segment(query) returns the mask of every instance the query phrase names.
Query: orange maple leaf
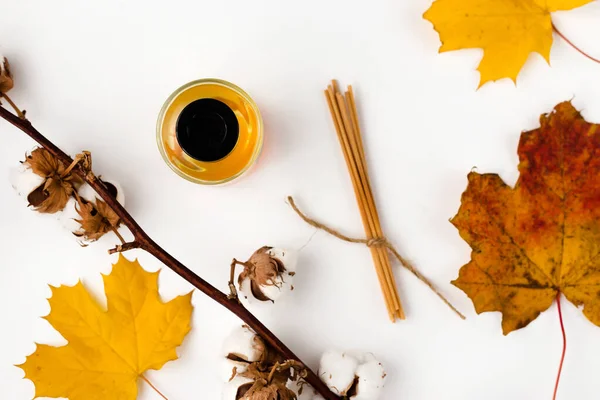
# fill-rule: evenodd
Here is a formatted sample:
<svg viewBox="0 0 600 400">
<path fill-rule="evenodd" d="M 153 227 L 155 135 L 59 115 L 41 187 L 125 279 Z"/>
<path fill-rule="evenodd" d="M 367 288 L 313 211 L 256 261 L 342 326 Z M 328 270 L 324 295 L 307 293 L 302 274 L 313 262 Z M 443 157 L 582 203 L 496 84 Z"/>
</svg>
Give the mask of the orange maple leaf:
<svg viewBox="0 0 600 400">
<path fill-rule="evenodd" d="M 500 310 L 504 335 L 526 326 L 551 305 L 559 293 L 563 293 L 569 301 L 578 306 L 583 306 L 583 313 L 593 324 L 600 325 L 600 125 L 588 123 L 568 101 L 556 106 L 552 113 L 541 115 L 541 128 L 522 133 L 518 148 L 520 176 L 514 188 L 509 187 L 497 174 L 479 174 L 472 171 L 468 177 L 468 186 L 462 197 L 461 206 L 457 214 L 451 221 L 472 249 L 471 261 L 461 268 L 458 278 L 452 282 L 472 299 L 477 313 Z"/>
</svg>

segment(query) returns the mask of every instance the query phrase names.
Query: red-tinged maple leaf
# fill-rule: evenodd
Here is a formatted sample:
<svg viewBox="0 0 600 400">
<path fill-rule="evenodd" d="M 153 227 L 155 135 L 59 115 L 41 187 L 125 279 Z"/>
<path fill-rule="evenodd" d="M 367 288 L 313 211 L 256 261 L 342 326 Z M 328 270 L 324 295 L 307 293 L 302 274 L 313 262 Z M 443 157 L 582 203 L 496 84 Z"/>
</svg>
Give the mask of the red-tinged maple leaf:
<svg viewBox="0 0 600 400">
<path fill-rule="evenodd" d="M 461 207 L 452 222 L 473 251 L 471 261 L 461 268 L 459 276 L 453 283 L 472 299 L 477 312 L 500 311 L 502 315 L 502 327 L 505 334 L 526 326 L 551 305 L 560 292 L 576 306 L 583 306 L 583 313 L 593 324 L 600 325 L 600 125 L 588 123 L 568 101 L 555 106 L 554 112 L 541 116 L 541 128 L 522 133 L 518 148 L 520 177 L 513 189 L 496 174 L 469 173 L 468 186 L 462 197 Z"/>
</svg>

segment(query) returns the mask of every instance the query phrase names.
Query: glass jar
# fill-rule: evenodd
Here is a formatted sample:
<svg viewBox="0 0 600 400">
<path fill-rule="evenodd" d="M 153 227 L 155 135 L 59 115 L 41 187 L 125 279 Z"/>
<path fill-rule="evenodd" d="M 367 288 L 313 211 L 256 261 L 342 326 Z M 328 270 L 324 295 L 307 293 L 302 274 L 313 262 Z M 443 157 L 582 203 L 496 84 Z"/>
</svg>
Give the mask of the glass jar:
<svg viewBox="0 0 600 400">
<path fill-rule="evenodd" d="M 263 142 L 263 122 L 257 105 L 247 93 L 232 83 L 216 79 L 201 79 L 189 83 L 176 90 L 165 102 L 160 112 L 157 123 L 157 142 L 162 157 L 172 170 L 182 177 L 195 183 L 212 185 L 225 183 L 239 177 L 255 163 L 261 151 Z"/>
</svg>

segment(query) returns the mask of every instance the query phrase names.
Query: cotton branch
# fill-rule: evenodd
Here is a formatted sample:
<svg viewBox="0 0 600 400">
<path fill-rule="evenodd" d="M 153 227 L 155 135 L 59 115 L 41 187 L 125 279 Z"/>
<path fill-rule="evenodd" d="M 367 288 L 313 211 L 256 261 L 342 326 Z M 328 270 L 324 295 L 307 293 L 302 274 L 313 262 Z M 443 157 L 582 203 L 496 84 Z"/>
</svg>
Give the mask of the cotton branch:
<svg viewBox="0 0 600 400">
<path fill-rule="evenodd" d="M 207 282 L 172 256 L 158 245 L 141 227 L 137 222 L 100 181 L 93 172 L 80 163 L 76 163 L 72 170 L 88 183 L 118 216 L 122 222 L 130 231 L 135 239 L 131 242 L 121 244 L 109 251 L 112 253 L 121 252 L 136 248 L 140 248 L 151 254 L 160 261 L 196 288 L 236 315 L 258 334 L 267 343 L 287 360 L 294 360 L 304 367 L 306 372 L 305 380 L 320 394 L 327 400 L 342 400 L 338 396 L 331 392 L 315 373 L 310 369 L 279 339 L 235 298 L 231 298 Z M 0 106 L 0 117 L 6 120 L 29 136 L 67 166 L 73 164 L 73 159 L 65 153 L 33 127 L 30 121 L 19 115 L 14 114 Z"/>
</svg>

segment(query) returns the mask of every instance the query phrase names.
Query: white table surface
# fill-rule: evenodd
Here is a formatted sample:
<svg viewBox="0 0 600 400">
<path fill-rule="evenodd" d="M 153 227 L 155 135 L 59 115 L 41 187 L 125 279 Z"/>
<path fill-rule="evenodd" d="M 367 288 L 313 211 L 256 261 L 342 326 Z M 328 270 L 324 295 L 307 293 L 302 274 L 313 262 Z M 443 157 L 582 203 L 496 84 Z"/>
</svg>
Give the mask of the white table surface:
<svg viewBox="0 0 600 400">
<path fill-rule="evenodd" d="M 588 120 L 600 123 L 600 66 L 583 58 L 559 39 L 553 46 L 550 69 L 539 55 L 532 56 L 519 77 L 517 89 L 509 80 L 487 85 L 477 92 L 479 49 L 437 55 L 439 40 L 430 23 L 420 18 L 431 1 L 254 0 L 250 1 L 154 1 L 0 0 L 0 44 L 13 65 L 17 88 L 11 94 L 38 128 L 70 154 L 91 149 L 96 173 L 119 180 L 125 188 L 127 208 L 160 244 L 210 282 L 225 291 L 230 259 L 247 257 L 264 244 L 300 249 L 316 231 L 297 218 L 283 199 L 292 194 L 304 210 L 351 235 L 361 236 L 362 228 L 350 181 L 321 91 L 332 77 L 355 85 L 363 123 L 369 164 L 386 235 L 469 317 L 462 322 L 407 271 L 395 268 L 408 319 L 393 326 L 387 319 L 368 250 L 318 233 L 302 251 L 295 291 L 285 302 L 255 313 L 313 368 L 324 350 L 332 348 L 369 350 L 386 365 L 389 377 L 384 399 L 550 399 L 561 349 L 561 338 L 555 305 L 525 329 L 502 336 L 499 312 L 477 316 L 467 295 L 449 284 L 470 257 L 470 249 L 447 220 L 457 211 L 468 173 L 475 165 L 480 172 L 498 172 L 510 184 L 517 179 L 516 147 L 521 130 L 538 127 L 539 115 L 570 98 Z M 0 398 L 10 400 L 31 399 L 35 389 L 16 365 L 34 350 L 34 342 L 64 344 L 64 339 L 39 317 L 48 313 L 49 285 L 73 284 L 79 279 L 101 297 L 101 273 L 109 273 L 113 259 L 105 253 L 116 241 L 110 236 L 84 249 L 52 219 L 27 210 L 4 177 L 0 189 Z M 265 149 L 253 173 L 226 187 L 204 187 L 182 180 L 163 163 L 155 143 L 155 121 L 163 101 L 179 85 L 201 77 L 219 77 L 236 83 L 252 94 L 262 110 L 266 126 Z M 239 321 L 200 292 L 195 294 L 193 329 L 180 350 L 181 359 L 147 375 L 171 400 L 220 398 L 221 383 L 215 374 L 221 340 Z M 565 302 L 564 311 L 569 344 L 559 399 L 597 399 L 600 392 L 600 329 L 588 322 L 579 310 Z M 556 24 L 583 48 L 600 57 L 600 6 L 598 2 L 581 9 L 555 15 Z M 0 120 L 0 170 L 8 171 L 34 143 L 10 125 Z M 165 268 L 159 282 L 165 300 L 191 289 L 184 280 Z M 158 262 L 140 251 L 132 252 L 150 271 L 162 267 Z M 147 386 L 141 385 L 140 400 L 160 399 Z"/>
</svg>

